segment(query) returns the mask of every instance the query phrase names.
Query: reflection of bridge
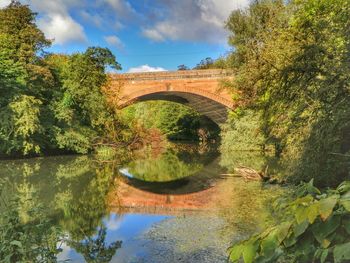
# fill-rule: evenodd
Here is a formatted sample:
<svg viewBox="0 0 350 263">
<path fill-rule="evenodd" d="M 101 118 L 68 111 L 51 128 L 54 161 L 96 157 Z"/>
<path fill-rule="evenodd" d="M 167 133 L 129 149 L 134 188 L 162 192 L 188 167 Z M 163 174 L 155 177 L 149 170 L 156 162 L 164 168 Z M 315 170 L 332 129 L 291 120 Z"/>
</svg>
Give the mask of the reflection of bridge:
<svg viewBox="0 0 350 263">
<path fill-rule="evenodd" d="M 218 158 L 210 163 L 201 171 L 191 176 L 171 182 L 161 182 L 155 183 L 142 181 L 138 179 L 130 178 L 122 176 L 117 178 L 115 190 L 109 194 L 109 202 L 114 212 L 125 212 L 172 215 L 177 215 L 195 211 L 207 211 L 212 209 L 217 205 L 216 203 L 218 198 L 225 199 L 220 197 L 218 184 L 223 183 L 219 174 L 224 171 L 220 167 Z M 224 203 L 224 200 L 219 201 Z"/>
<path fill-rule="evenodd" d="M 179 195 L 165 194 L 157 194 L 138 189 L 127 184 L 126 182 L 118 181 L 118 186 L 116 187 L 116 191 L 110 197 L 109 203 L 113 212 L 122 213 L 126 213 L 130 212 L 135 213 L 160 214 L 167 215 L 177 215 L 190 212 L 199 211 L 207 211 L 213 208 L 212 203 L 213 196 L 215 196 L 216 188 L 214 187 L 199 192 L 188 194 Z"/>
<path fill-rule="evenodd" d="M 228 71 L 215 69 L 216 70 L 196 70 L 169 72 L 132 73 L 128 74 L 118 74 L 112 75 L 112 88 L 121 93 L 120 98 L 119 107 L 122 108 L 137 101 L 156 100 L 165 100 L 177 102 L 190 106 L 202 114 L 207 116 L 217 123 L 223 123 L 227 117 L 227 109 L 234 109 L 235 107 L 231 95 L 226 90 L 220 89 L 221 80 L 231 77 L 232 73 Z"/>
</svg>

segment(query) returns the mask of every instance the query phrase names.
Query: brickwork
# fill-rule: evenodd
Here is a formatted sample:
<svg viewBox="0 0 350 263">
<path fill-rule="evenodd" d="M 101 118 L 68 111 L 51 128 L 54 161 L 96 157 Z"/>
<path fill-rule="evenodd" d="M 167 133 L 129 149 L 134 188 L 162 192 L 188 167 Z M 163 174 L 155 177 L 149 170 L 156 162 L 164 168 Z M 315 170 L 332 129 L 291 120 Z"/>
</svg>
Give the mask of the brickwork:
<svg viewBox="0 0 350 263">
<path fill-rule="evenodd" d="M 232 99 L 232 95 L 226 90 L 222 88 L 222 81 L 228 78 L 232 78 L 232 72 L 220 69 L 216 69 L 214 70 L 194 70 L 170 72 L 128 73 L 130 74 L 117 74 L 111 75 L 112 83 L 111 88 L 115 87 L 116 90 L 120 93 L 119 98 L 118 107 L 121 108 L 125 107 L 149 95 L 153 95 L 153 100 L 156 95 L 172 94 L 187 99 L 189 107 L 194 103 L 198 104 L 199 98 L 207 99 L 199 102 L 209 104 L 213 101 L 215 105 L 220 105 L 216 108 L 223 107 L 230 109 L 234 109 L 235 105 Z M 124 83 L 120 91 L 120 83 Z M 190 99 L 192 94 L 193 100 Z"/>
</svg>

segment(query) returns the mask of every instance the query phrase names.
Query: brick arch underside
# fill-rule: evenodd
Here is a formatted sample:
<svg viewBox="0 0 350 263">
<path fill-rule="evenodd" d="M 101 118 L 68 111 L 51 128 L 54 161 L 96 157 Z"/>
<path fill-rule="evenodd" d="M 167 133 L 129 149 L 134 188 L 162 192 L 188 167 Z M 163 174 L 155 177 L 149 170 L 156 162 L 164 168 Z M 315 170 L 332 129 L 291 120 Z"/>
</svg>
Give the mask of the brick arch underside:
<svg viewBox="0 0 350 263">
<path fill-rule="evenodd" d="M 177 90 L 142 90 L 137 92 L 130 94 L 127 99 L 121 104 L 121 108 L 125 107 L 132 104 L 143 101 L 158 100 L 162 100 L 175 102 L 183 104 L 188 106 L 199 112 L 199 113 L 208 117 L 216 123 L 221 124 L 227 120 L 228 110 L 233 108 L 232 102 L 223 98 L 218 95 L 203 91 L 203 92 L 197 90 L 193 91 L 185 90 L 187 91 Z"/>
</svg>

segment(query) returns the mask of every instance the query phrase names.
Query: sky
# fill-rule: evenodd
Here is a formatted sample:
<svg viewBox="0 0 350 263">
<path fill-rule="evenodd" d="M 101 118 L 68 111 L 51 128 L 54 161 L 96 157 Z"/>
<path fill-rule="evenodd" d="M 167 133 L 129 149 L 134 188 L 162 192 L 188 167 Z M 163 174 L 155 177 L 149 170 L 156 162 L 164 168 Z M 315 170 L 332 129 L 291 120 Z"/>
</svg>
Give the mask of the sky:
<svg viewBox="0 0 350 263">
<path fill-rule="evenodd" d="M 82 52 L 89 46 L 107 47 L 112 51 L 123 68 L 122 72 L 137 72 L 171 70 L 176 70 L 178 65 L 183 64 L 192 68 L 203 59 L 208 57 L 217 58 L 232 49 L 227 44 L 227 37 L 228 33 L 224 28 L 225 21 L 233 10 L 246 7 L 250 0 L 94 0 L 20 0 L 21 3 L 30 5 L 31 9 L 38 13 L 37 22 L 40 29 L 45 33 L 46 37 L 53 40 L 53 46 L 47 51 L 70 54 L 76 52 Z M 0 0 L 0 9 L 8 4 L 12 0 Z"/>
</svg>

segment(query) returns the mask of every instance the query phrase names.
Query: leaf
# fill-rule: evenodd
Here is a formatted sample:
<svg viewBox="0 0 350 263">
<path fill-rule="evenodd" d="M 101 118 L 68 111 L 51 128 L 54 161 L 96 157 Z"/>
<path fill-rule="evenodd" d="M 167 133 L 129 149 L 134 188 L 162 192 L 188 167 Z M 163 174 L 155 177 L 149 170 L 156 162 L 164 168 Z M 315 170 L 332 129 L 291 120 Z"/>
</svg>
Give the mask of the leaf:
<svg viewBox="0 0 350 263">
<path fill-rule="evenodd" d="M 315 220 L 319 214 L 319 204 L 318 202 L 313 204 L 307 209 L 307 216 L 310 224 L 313 224 Z"/>
<path fill-rule="evenodd" d="M 296 245 L 297 240 L 295 236 L 293 235 L 292 235 L 288 237 L 283 241 L 284 246 L 287 248 L 293 246 L 295 243 Z"/>
<path fill-rule="evenodd" d="M 336 263 L 341 262 L 345 260 L 350 260 L 350 242 L 340 245 L 336 245 L 334 248 L 333 254 L 334 258 L 334 262 Z"/>
<path fill-rule="evenodd" d="M 350 191 L 350 181 L 345 181 L 343 182 L 338 186 L 336 190 L 340 193 L 345 193 L 349 191 Z"/>
<path fill-rule="evenodd" d="M 304 221 L 308 219 L 308 217 L 307 208 L 302 206 L 298 207 L 295 213 L 295 217 L 298 224 L 300 224 L 304 222 Z"/>
<path fill-rule="evenodd" d="M 279 244 L 283 242 L 284 239 L 288 236 L 289 230 L 292 224 L 291 222 L 284 222 L 284 224 L 283 222 L 279 228 L 278 227 L 277 233 L 277 237 Z"/>
<path fill-rule="evenodd" d="M 343 219 L 342 222 L 342 226 L 343 226 L 347 233 L 348 234 L 350 235 L 350 219 Z"/>
<path fill-rule="evenodd" d="M 324 248 L 328 248 L 331 243 L 328 239 L 324 239 L 321 243 L 322 247 Z"/>
<path fill-rule="evenodd" d="M 314 179 L 311 179 L 309 183 L 307 183 L 307 187 L 306 188 L 308 192 L 308 193 L 313 194 L 319 194 L 321 193 L 319 189 L 315 187 L 314 187 L 313 183 Z"/>
<path fill-rule="evenodd" d="M 295 237 L 297 237 L 304 233 L 309 225 L 309 222 L 306 220 L 300 224 L 295 225 L 293 228 L 293 232 Z"/>
<path fill-rule="evenodd" d="M 234 262 L 238 262 L 238 261 L 240 258 L 242 254 L 243 245 L 239 244 L 241 245 L 236 245 L 232 247 L 229 251 L 229 257 L 230 261 Z"/>
<path fill-rule="evenodd" d="M 256 254 L 258 247 L 258 242 L 254 241 L 256 242 L 249 242 L 244 246 L 243 251 L 243 258 L 245 263 L 252 263 L 254 260 L 256 256 Z"/>
<path fill-rule="evenodd" d="M 275 232 L 272 232 L 265 238 L 261 241 L 261 253 L 265 258 L 269 258 L 273 257 L 274 253 L 276 250 L 279 244 L 278 238 L 277 235 L 277 231 L 273 231 Z"/>
<path fill-rule="evenodd" d="M 314 199 L 311 195 L 306 195 L 308 196 L 301 197 L 295 200 L 292 204 L 299 205 L 308 206 L 312 201 L 313 203 Z"/>
<path fill-rule="evenodd" d="M 324 222 L 320 221 L 312 225 L 311 229 L 314 235 L 314 236 L 319 243 L 322 244 L 323 240 L 329 236 L 331 234 L 339 227 L 341 220 L 342 219 L 338 216 L 332 216 L 334 217 L 330 217 L 327 221 Z"/>
<path fill-rule="evenodd" d="M 329 254 L 329 250 L 328 249 L 324 249 L 321 255 L 321 259 L 320 257 L 321 263 L 324 263 L 327 258 L 328 254 Z"/>
<path fill-rule="evenodd" d="M 12 245 L 14 245 L 21 248 L 22 247 L 22 243 L 19 241 L 15 240 L 9 243 Z"/>
<path fill-rule="evenodd" d="M 328 249 L 324 249 L 318 248 L 320 249 L 317 249 L 314 256 L 314 260 L 316 259 L 320 259 L 320 262 L 323 263 L 324 263 L 327 257 L 329 252 Z"/>
<path fill-rule="evenodd" d="M 339 199 L 335 196 L 331 196 L 329 197 L 328 197 L 319 201 L 319 212 L 322 220 L 325 221 L 331 215 L 336 204 L 338 200 Z"/>
<path fill-rule="evenodd" d="M 348 197 L 344 198 L 342 198 L 340 199 L 340 203 L 349 213 L 350 211 L 350 198 Z"/>
</svg>

